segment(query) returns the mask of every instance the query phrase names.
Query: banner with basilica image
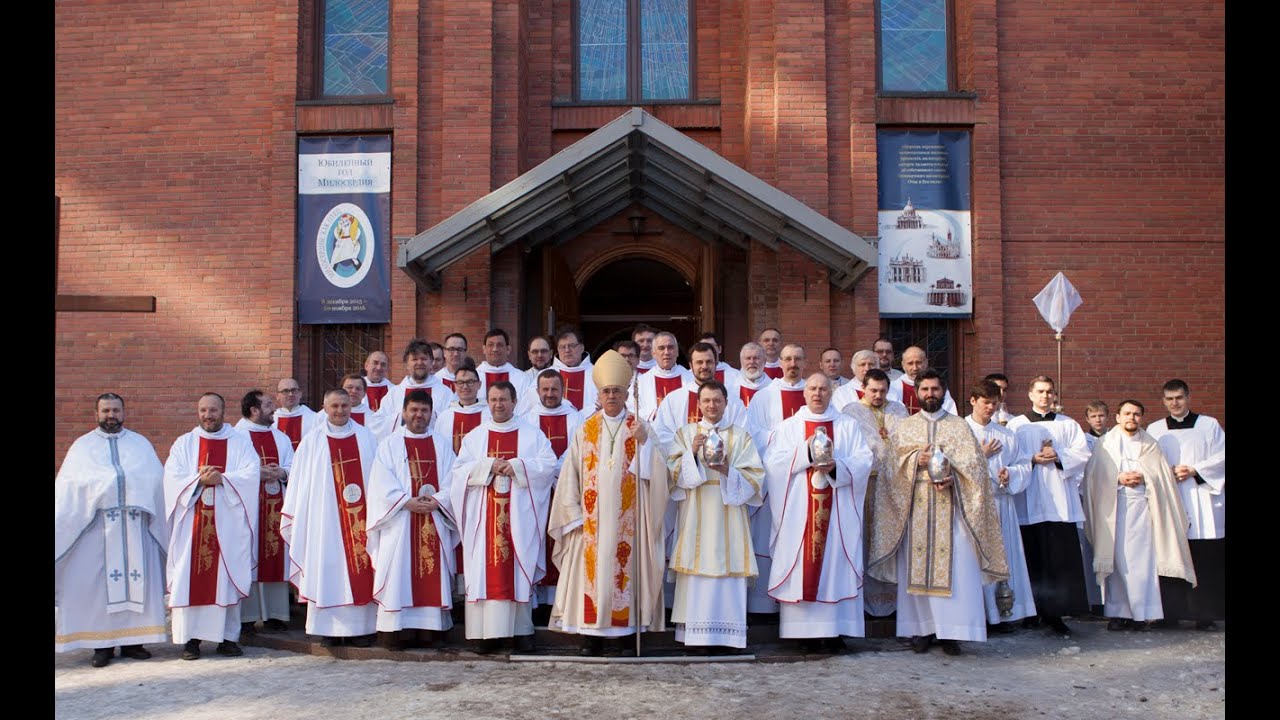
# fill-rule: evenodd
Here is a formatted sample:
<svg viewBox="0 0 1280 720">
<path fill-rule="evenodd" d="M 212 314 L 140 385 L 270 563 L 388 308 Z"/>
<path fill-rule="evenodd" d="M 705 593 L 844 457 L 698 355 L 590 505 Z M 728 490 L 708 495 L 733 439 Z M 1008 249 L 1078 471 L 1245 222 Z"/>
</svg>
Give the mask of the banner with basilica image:
<svg viewBox="0 0 1280 720">
<path fill-rule="evenodd" d="M 297 307 L 299 324 L 331 324 L 386 323 L 390 321 L 390 226 L 391 138 L 385 135 L 359 136 L 303 137 L 298 140 L 298 192 L 297 221 L 298 243 Z"/>
<path fill-rule="evenodd" d="M 878 263 L 880 316 L 894 318 L 960 318 L 973 316 L 970 168 L 971 135 L 968 131 L 882 130 L 878 132 Z"/>
</svg>

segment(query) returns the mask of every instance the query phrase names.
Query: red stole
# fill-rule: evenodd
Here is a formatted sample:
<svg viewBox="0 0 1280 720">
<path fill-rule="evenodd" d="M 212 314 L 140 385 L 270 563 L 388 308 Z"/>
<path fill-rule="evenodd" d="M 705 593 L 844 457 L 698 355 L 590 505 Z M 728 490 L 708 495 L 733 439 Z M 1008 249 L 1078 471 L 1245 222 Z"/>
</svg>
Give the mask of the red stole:
<svg viewBox="0 0 1280 720">
<path fill-rule="evenodd" d="M 751 400 L 759 388 L 749 388 L 744 385 L 739 387 L 739 395 L 744 407 L 745 408 L 749 407 Z"/>
<path fill-rule="evenodd" d="M 686 417 L 686 422 L 689 423 L 699 422 L 702 418 L 702 414 L 698 400 L 698 391 L 688 391 L 689 396 Z"/>
<path fill-rule="evenodd" d="M 791 418 L 798 410 L 806 405 L 803 390 L 795 390 L 780 388 L 780 402 L 782 409 L 782 421 Z"/>
<path fill-rule="evenodd" d="M 373 570 L 366 549 L 366 525 L 367 507 L 357 438 L 353 434 L 343 438 L 327 437 L 334 480 L 334 490 L 337 498 L 338 514 L 343 540 L 348 578 L 354 605 L 365 605 L 373 599 Z"/>
<path fill-rule="evenodd" d="M 779 366 L 772 366 L 766 365 L 763 369 L 764 374 L 770 378 L 775 379 L 783 377 L 783 369 Z"/>
<path fill-rule="evenodd" d="M 673 377 L 663 377 L 655 375 L 654 382 L 656 401 L 659 406 L 668 394 L 677 390 L 683 386 L 683 379 L 681 375 L 677 375 Z"/>
<path fill-rule="evenodd" d="M 636 369 L 636 373 L 641 375 L 646 373 L 650 371 L 653 367 L 646 367 L 638 366 Z"/>
<path fill-rule="evenodd" d="M 284 559 L 280 526 L 280 514 L 283 498 L 282 485 L 278 480 L 270 483 L 260 482 L 258 552 L 258 582 L 284 582 Z M 261 466 L 279 463 L 278 450 L 273 434 L 269 431 L 251 431 L 249 433 L 252 444 L 260 459 Z M 273 486 L 275 492 L 269 492 L 268 484 Z"/>
<path fill-rule="evenodd" d="M 366 391 L 366 400 L 371 410 L 375 412 L 379 411 L 383 399 L 390 389 L 390 385 L 375 385 L 367 384 Z"/>
<path fill-rule="evenodd" d="M 585 370 L 577 369 L 558 369 L 564 382 L 564 398 L 570 402 L 579 410 L 586 410 L 583 406 L 584 396 L 584 384 Z"/>
<path fill-rule="evenodd" d="M 714 374 L 716 381 L 722 384 L 724 383 L 725 370 L 716 370 Z"/>
<path fill-rule="evenodd" d="M 860 400 L 864 397 L 864 393 L 863 390 L 854 388 L 858 399 Z"/>
<path fill-rule="evenodd" d="M 909 415 L 913 415 L 919 412 L 921 409 L 916 393 L 916 387 L 903 381 L 902 386 L 902 401 L 908 411 Z"/>
<path fill-rule="evenodd" d="M 295 452 L 300 442 L 303 425 L 303 418 L 301 414 L 291 416 L 277 416 L 276 419 L 277 428 L 287 436 L 291 441 L 292 447 Z"/>
<path fill-rule="evenodd" d="M 411 587 L 414 607 L 444 607 L 441 591 L 442 580 L 441 571 L 442 548 L 432 513 L 410 513 Z M 439 490 L 436 453 L 433 438 L 429 436 L 422 438 L 404 437 L 410 474 L 411 497 L 419 497 L 423 485 L 430 485 L 435 491 Z"/>
<path fill-rule="evenodd" d="M 515 600 L 514 589 L 515 561 L 514 545 L 511 530 L 511 491 L 514 487 L 513 482 L 505 493 L 496 491 L 496 478 L 486 488 L 485 568 L 486 580 L 486 600 Z M 490 430 L 488 434 L 488 457 L 510 460 L 516 458 L 518 450 L 519 431 L 499 432 Z"/>
<path fill-rule="evenodd" d="M 356 412 L 354 411 L 350 413 L 351 419 L 355 421 L 361 425 L 365 425 L 364 412 Z"/>
<path fill-rule="evenodd" d="M 459 451 L 462 440 L 468 433 L 478 427 L 482 418 L 482 412 L 477 412 L 469 413 L 459 412 L 455 409 L 451 431 L 452 435 L 453 449 L 455 454 Z"/>
<path fill-rule="evenodd" d="M 456 392 L 454 380 L 442 377 L 440 379 L 443 384 L 452 392 Z"/>
<path fill-rule="evenodd" d="M 539 427 L 550 443 L 557 457 L 563 456 L 567 449 L 568 440 L 567 435 L 567 415 L 539 415 Z"/>
<path fill-rule="evenodd" d="M 487 371 L 484 373 L 485 377 L 485 388 L 492 387 L 495 383 L 500 382 L 508 381 L 509 377 L 508 372 L 491 372 Z"/>
<path fill-rule="evenodd" d="M 201 486 L 196 502 L 194 521 L 192 527 L 192 560 L 189 578 L 189 593 L 188 606 L 216 605 L 220 551 L 215 522 L 215 506 L 204 502 L 205 489 L 212 491 L 214 486 Z M 197 470 L 212 465 L 221 473 L 226 471 L 227 439 L 212 439 L 201 436 L 199 440 L 198 454 L 199 462 Z"/>
<path fill-rule="evenodd" d="M 802 601 L 816 602 L 826 544 L 833 497 L 833 490 L 830 485 L 820 490 L 814 488 L 810 479 L 818 472 L 810 468 L 806 474 L 806 487 L 808 491 L 807 513 L 802 547 L 803 577 Z M 808 440 L 819 426 L 825 427 L 829 437 L 834 441 L 833 421 L 822 421 L 816 422 L 805 420 L 805 439 Z"/>
</svg>

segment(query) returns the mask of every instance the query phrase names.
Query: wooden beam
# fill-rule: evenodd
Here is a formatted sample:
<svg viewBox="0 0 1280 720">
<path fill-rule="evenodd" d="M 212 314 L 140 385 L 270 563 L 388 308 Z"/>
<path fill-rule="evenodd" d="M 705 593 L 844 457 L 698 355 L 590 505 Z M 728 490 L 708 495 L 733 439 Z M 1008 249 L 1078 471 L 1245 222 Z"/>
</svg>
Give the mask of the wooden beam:
<svg viewBox="0 0 1280 720">
<path fill-rule="evenodd" d="M 58 295 L 55 299 L 55 310 L 59 312 L 131 312 L 152 313 L 156 312 L 156 298 L 152 296 L 107 296 L 85 295 Z"/>
</svg>

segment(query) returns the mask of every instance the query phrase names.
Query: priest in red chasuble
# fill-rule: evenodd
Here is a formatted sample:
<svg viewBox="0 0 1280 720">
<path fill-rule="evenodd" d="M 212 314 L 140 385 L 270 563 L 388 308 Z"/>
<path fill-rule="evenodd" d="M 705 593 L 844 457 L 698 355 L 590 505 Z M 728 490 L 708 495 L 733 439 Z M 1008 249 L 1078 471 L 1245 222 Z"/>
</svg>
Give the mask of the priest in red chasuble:
<svg viewBox="0 0 1280 720">
<path fill-rule="evenodd" d="M 775 428 L 764 459 L 767 491 L 773 519 L 771 570 L 768 583 L 769 593 L 780 604 L 779 637 L 801 639 L 804 650 L 843 651 L 843 636 L 864 636 L 862 585 L 863 564 L 861 511 L 874 458 L 855 420 L 837 411 L 830 403 L 833 388 L 827 375 L 815 372 L 805 380 L 805 406 Z"/>
<path fill-rule="evenodd" d="M 377 447 L 373 433 L 350 418 L 351 398 L 343 389 L 332 389 L 324 395 L 325 420 L 301 442 L 295 454 L 291 482 L 282 513 L 281 534 L 289 546 L 289 579 L 297 587 L 299 600 L 307 603 L 306 633 L 321 636 L 321 646 L 331 647 L 346 642 L 359 647 L 371 646 L 376 627 L 376 606 L 373 602 L 373 568 L 367 549 L 368 514 L 366 488 Z"/>
<path fill-rule="evenodd" d="M 184 645 L 183 660 L 198 659 L 201 639 L 218 643 L 218 654 L 237 656 L 243 654 L 237 643 L 241 632 L 239 602 L 248 595 L 256 562 L 260 461 L 249 440 L 224 422 L 225 400 L 219 395 L 207 392 L 198 402 L 199 426 L 175 440 L 165 464 L 164 489 L 170 530 L 167 573 L 173 640 Z"/>
<path fill-rule="evenodd" d="M 574 433 L 582 423 L 584 416 L 571 405 L 563 400 L 563 379 L 558 372 L 548 368 L 536 377 L 537 397 L 527 411 L 524 419 L 540 428 L 550 443 L 557 459 L 552 478 L 553 491 L 570 441 Z M 544 540 L 546 548 L 545 555 L 546 573 L 535 587 L 539 605 L 546 605 L 548 611 L 555 598 L 555 591 L 559 576 L 558 569 L 551 560 L 552 542 Z"/>
<path fill-rule="evenodd" d="M 545 573 L 545 531 L 548 503 L 556 456 L 541 429 L 513 415 L 519 399 L 513 384 L 500 380 L 487 388 L 490 417 L 464 438 L 450 480 L 450 489 L 443 508 L 461 532 L 465 571 L 465 627 L 467 639 L 476 640 L 482 653 L 494 650 L 498 639 L 513 637 L 516 652 L 533 651 L 532 587 Z"/>
<path fill-rule="evenodd" d="M 593 367 L 592 378 L 603 406 L 585 420 L 568 445 L 551 508 L 548 534 L 555 543 L 552 558 L 560 570 L 560 580 L 550 618 L 550 629 L 585 636 L 582 654 L 600 655 L 605 637 L 620 637 L 641 631 L 666 629 L 663 607 L 663 511 L 666 505 L 668 474 L 664 458 L 647 424 L 626 410 L 626 390 L 633 374 L 625 359 L 612 350 L 604 353 Z"/>
<path fill-rule="evenodd" d="M 429 391 L 414 389 L 405 394 L 404 427 L 379 444 L 368 486 L 369 510 L 368 551 L 374 567 L 374 600 L 377 604 L 377 630 L 397 634 L 389 644 L 395 649 L 432 644 L 435 638 L 430 632 L 449 630 L 453 624 L 451 613 L 455 547 L 458 542 L 456 530 L 441 508 L 437 496 L 447 496 L 454 455 L 449 439 L 433 433 L 430 423 L 433 403 Z"/>
</svg>

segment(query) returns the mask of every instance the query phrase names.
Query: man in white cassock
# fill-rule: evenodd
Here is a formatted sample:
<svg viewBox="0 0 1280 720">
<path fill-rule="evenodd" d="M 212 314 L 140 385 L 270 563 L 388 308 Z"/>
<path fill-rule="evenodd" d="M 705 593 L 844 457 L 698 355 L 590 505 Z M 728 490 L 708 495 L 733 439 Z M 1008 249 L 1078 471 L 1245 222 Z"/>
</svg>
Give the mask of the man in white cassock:
<svg viewBox="0 0 1280 720">
<path fill-rule="evenodd" d="M 1109 617 L 1108 630 L 1147 629 L 1147 622 L 1164 618 L 1159 577 L 1174 577 L 1195 586 L 1196 576 L 1187 539 L 1187 516 L 1177 486 L 1177 481 L 1156 440 L 1140 428 L 1144 407 L 1135 400 L 1122 400 L 1117 407 L 1116 424 L 1096 448 L 1085 469 L 1085 529 L 1094 551 L 1094 570 L 1102 587 L 1104 613 Z"/>
<path fill-rule="evenodd" d="M 986 619 L 983 585 L 1009 579 L 999 519 L 992 493 L 986 461 L 968 422 L 942 409 L 946 388 L 938 372 L 927 369 L 918 376 L 916 387 L 922 411 L 899 422 L 889 440 L 897 462 L 894 474 L 878 481 L 874 500 L 875 526 L 872 533 L 869 572 L 885 582 L 897 582 L 897 635 L 910 637 L 913 651 L 924 654 L 936 638 L 949 656 L 962 653 L 958 641 L 986 641 Z M 934 452 L 939 450 L 946 462 L 938 463 Z"/>
<path fill-rule="evenodd" d="M 1173 470 L 1181 500 L 1191 520 L 1187 535 L 1198 583 L 1194 589 L 1178 579 L 1161 577 L 1161 592 L 1165 615 L 1163 624 L 1174 625 L 1182 618 L 1195 620 L 1197 630 L 1214 630 L 1217 620 L 1226 620 L 1225 460 L 1225 434 L 1217 419 L 1190 411 L 1190 388 L 1184 380 L 1172 379 L 1163 385 L 1163 402 L 1169 416 L 1149 423 L 1146 430 L 1159 444 Z"/>
<path fill-rule="evenodd" d="M 715 368 L 714 379 L 724 385 L 727 389 L 738 385 L 740 372 L 724 360 L 723 344 L 714 332 L 708 331 L 702 333 L 699 341 L 711 345 L 714 349 L 717 360 Z"/>
<path fill-rule="evenodd" d="M 167 571 L 173 642 L 185 645 L 181 655 L 184 660 L 199 659 L 201 639 L 218 643 L 217 654 L 231 656 L 243 655 L 238 643 L 241 631 L 240 603 L 249 593 L 256 559 L 260 484 L 260 460 L 248 438 L 224 422 L 225 400 L 219 395 L 207 392 L 198 401 L 199 425 L 173 443 L 164 470 L 164 491 L 170 531 Z"/>
<path fill-rule="evenodd" d="M 433 645 L 435 631 L 447 631 L 454 625 L 451 614 L 454 550 L 458 542 L 456 529 L 441 507 L 437 496 L 448 497 L 451 472 L 455 456 L 448 439 L 433 433 L 429 422 L 432 414 L 431 393 L 418 388 L 407 393 L 402 411 L 404 426 L 379 444 L 368 484 L 369 527 L 367 549 L 373 565 L 374 581 L 373 599 L 377 606 L 376 627 L 379 632 L 394 633 L 388 645 L 393 650 Z"/>
<path fill-rule="evenodd" d="M 488 388 L 489 418 L 464 438 L 450 480 L 451 489 L 441 504 L 460 532 L 465 563 L 465 627 L 467 639 L 476 640 L 480 652 L 492 652 L 500 638 L 514 637 L 515 652 L 532 652 L 534 648 L 531 610 L 536 601 L 531 590 L 545 572 L 545 531 L 548 503 L 556 457 L 542 430 L 513 415 L 519 399 L 512 384 L 500 380 Z"/>
<path fill-rule="evenodd" d="M 383 401 L 387 406 L 386 414 L 393 418 L 392 427 L 400 427 L 403 423 L 399 408 L 403 408 L 405 393 L 411 389 L 425 389 L 432 394 L 434 413 L 431 422 L 454 400 L 455 395 L 433 372 L 434 363 L 431 344 L 420 338 L 415 338 L 409 341 L 403 354 L 403 359 L 407 373 L 399 385 L 393 387 Z"/>
<path fill-rule="evenodd" d="M 772 379 L 763 372 L 765 357 L 763 347 L 758 343 L 751 341 L 744 344 L 740 350 L 739 356 L 741 368 L 739 372 L 738 381 L 735 387 L 726 386 L 731 395 L 735 395 L 745 408 L 749 408 L 751 402 L 756 392 L 771 383 Z"/>
<path fill-rule="evenodd" d="M 479 397 L 487 397 L 487 388 L 496 382 L 505 380 L 512 383 L 523 405 L 537 396 L 527 375 L 510 363 L 511 348 L 509 335 L 502 328 L 494 328 L 486 333 L 482 346 L 484 359 L 476 368 L 480 382 Z"/>
<path fill-rule="evenodd" d="M 570 404 L 563 400 L 563 379 L 556 370 L 545 370 L 536 378 L 537 402 L 530 407 L 523 418 L 530 423 L 537 426 L 547 438 L 556 457 L 556 463 L 552 476 L 552 489 L 553 493 L 570 441 L 583 421 L 583 416 Z M 545 541 L 545 576 L 534 586 L 539 606 L 545 606 L 548 614 L 554 601 L 559 572 L 552 559 L 552 543 Z M 544 625 L 547 618 L 541 618 Z"/>
<path fill-rule="evenodd" d="M 468 355 L 468 341 L 463 334 L 455 332 L 445 336 L 443 348 L 445 363 L 444 367 L 436 370 L 435 376 L 446 388 L 456 393 L 455 382 L 455 375 L 457 370 L 467 363 L 474 364 Z"/>
<path fill-rule="evenodd" d="M 848 382 L 836 389 L 833 395 L 833 404 L 842 411 L 848 406 L 859 401 L 864 395 L 863 385 L 866 374 L 869 370 L 878 369 L 878 359 L 874 352 L 867 350 L 861 350 L 854 353 L 850 362 L 850 367 L 853 372 L 853 376 Z"/>
<path fill-rule="evenodd" d="M 669 394 L 676 393 L 691 375 L 688 369 L 677 363 L 679 348 L 678 342 L 673 334 L 666 332 L 656 333 L 653 343 L 653 355 L 656 362 L 652 369 L 636 379 L 637 388 L 634 393 L 628 392 L 628 410 L 633 411 L 647 422 L 652 423 L 656 418 L 659 408 Z"/>
<path fill-rule="evenodd" d="M 1055 392 L 1053 380 L 1046 376 L 1038 376 L 1030 382 L 1028 394 L 1033 410 L 1010 420 L 1006 427 L 1017 435 L 1020 457 L 1033 463 L 1026 491 L 1014 496 L 1026 558 L 1039 620 L 1058 636 L 1068 637 L 1071 629 L 1062 620 L 1063 616 L 1082 616 L 1088 612 L 1088 596 L 1082 571 L 1083 559 L 1077 524 L 1085 520 L 1080 488 L 1081 475 L 1090 455 L 1080 424 L 1067 416 L 1053 411 Z M 1024 626 L 1034 626 L 1035 618 L 1025 618 Z"/>
<path fill-rule="evenodd" d="M 387 377 L 389 366 L 389 358 L 385 352 L 378 350 L 370 353 L 364 364 L 364 376 L 366 383 L 365 399 L 372 412 L 380 412 L 383 401 L 394 385 Z"/>
<path fill-rule="evenodd" d="M 306 634 L 321 636 L 321 646 L 334 647 L 348 641 L 355 647 L 370 647 L 376 628 L 376 606 L 373 602 L 373 568 L 367 549 L 368 505 L 366 488 L 378 446 L 370 430 L 350 419 L 351 397 L 342 389 L 334 388 L 324 395 L 325 421 L 304 439 L 295 453 L 291 482 L 282 513 L 281 533 L 289 548 L 289 580 L 297 588 L 299 600 L 307 604 Z"/>
<path fill-rule="evenodd" d="M 657 332 L 654 328 L 644 323 L 638 323 L 632 331 L 631 338 L 638 346 L 638 360 L 635 370 L 635 374 L 642 375 L 650 371 L 657 364 L 653 354 L 653 345 Z"/>
<path fill-rule="evenodd" d="M 917 378 L 929 367 L 925 351 L 921 348 L 913 346 L 908 348 L 903 352 L 902 359 L 903 374 L 891 382 L 889 393 L 889 399 L 903 404 L 907 409 L 909 414 L 915 414 L 921 409 L 916 386 Z M 954 415 L 958 415 L 957 407 L 948 390 L 944 396 L 942 409 Z"/>
<path fill-rule="evenodd" d="M 365 378 L 361 375 L 353 373 L 344 376 L 340 385 L 350 398 L 352 405 L 350 416 L 351 420 L 366 427 L 374 435 L 375 441 L 379 442 L 392 432 L 399 422 L 399 418 L 390 412 L 374 412 L 367 403 Z M 327 419 L 324 409 L 316 412 L 315 425 L 320 425 Z"/>
<path fill-rule="evenodd" d="M 697 420 L 684 425 L 674 434 L 667 462 L 671 472 L 670 501 L 678 508 L 670 568 L 676 575 L 672 615 L 676 640 L 690 647 L 745 648 L 747 636 L 747 587 L 759 574 L 752 543 L 746 506 L 762 504 L 761 490 L 764 480 L 763 464 L 746 429 L 731 422 L 726 414 L 729 396 L 725 386 L 712 378 L 701 385 L 696 396 L 701 410 Z M 691 362 L 697 374 L 697 359 Z"/>
<path fill-rule="evenodd" d="M 868 478 L 868 487 L 862 513 L 864 529 L 863 560 L 865 569 L 869 557 L 871 532 L 875 525 L 874 510 L 874 488 L 881 478 L 891 478 L 896 471 L 896 460 L 888 441 L 897 424 L 908 416 L 905 406 L 887 399 L 889 380 L 885 373 L 873 367 L 864 372 L 865 391 L 860 399 L 844 407 L 841 411 L 856 420 L 864 440 L 872 450 L 875 461 Z M 897 587 L 864 573 L 862 597 L 867 614 L 877 617 L 885 617 L 895 612 L 897 601 Z"/>
<path fill-rule="evenodd" d="M 296 451 L 301 439 L 319 424 L 320 420 L 315 412 L 301 402 L 301 387 L 295 378 L 284 378 L 277 383 L 276 408 L 272 416 L 272 427 L 282 432 L 290 439 L 292 448 Z"/>
<path fill-rule="evenodd" d="M 532 337 L 528 344 L 527 355 L 530 362 L 530 368 L 524 371 L 527 380 L 530 385 L 535 384 L 539 374 L 548 369 L 552 369 L 553 361 L 553 352 L 550 340 L 541 335 Z"/>
<path fill-rule="evenodd" d="M 879 338 L 872 344 L 872 350 L 876 355 L 879 362 L 878 368 L 886 373 L 891 383 L 895 381 L 903 375 L 902 371 L 894 368 L 893 363 L 895 355 L 892 341 L 884 338 Z"/>
<path fill-rule="evenodd" d="M 761 332 L 758 341 L 764 350 L 766 359 L 763 368 L 764 373 L 771 379 L 783 378 L 784 372 L 781 364 L 780 355 L 783 349 L 782 335 L 777 328 L 767 328 Z"/>
<path fill-rule="evenodd" d="M 665 629 L 663 602 L 663 513 L 668 497 L 668 474 L 665 460 L 645 423 L 626 410 L 626 389 L 633 373 L 625 360 L 611 349 L 593 366 L 592 377 L 602 403 L 601 410 L 590 415 L 574 435 L 565 455 L 550 512 L 548 534 L 554 542 L 553 559 L 561 574 L 548 626 L 555 631 L 584 635 L 583 655 L 601 655 L 604 638 Z"/>
<path fill-rule="evenodd" d="M 451 450 L 456 454 L 459 450 L 464 437 L 490 416 L 487 403 L 480 399 L 479 389 L 482 384 L 476 369 L 469 365 L 464 365 L 455 372 L 454 386 L 456 391 L 456 397 L 447 408 L 437 412 L 433 430 L 435 435 L 450 442 Z"/>
<path fill-rule="evenodd" d="M 992 492 L 997 508 L 1010 577 L 1006 584 L 1013 594 L 1013 604 L 1009 615 L 1001 615 L 997 601 L 998 582 L 984 585 L 988 632 L 1003 634 L 1013 632 L 1012 622 L 1037 615 L 1014 498 L 1026 490 L 1031 471 L 1029 459 L 1019 455 L 1016 435 L 993 419 L 1003 396 L 1001 389 L 994 381 L 981 380 L 971 389 L 969 401 L 972 411 L 966 418 L 987 463 Z"/>
<path fill-rule="evenodd" d="M 841 373 L 843 362 L 843 356 L 839 349 L 834 347 L 827 347 L 819 354 L 819 366 L 822 372 L 827 375 L 832 382 L 833 388 L 837 390 L 847 383 L 849 379 L 842 377 Z"/>
<path fill-rule="evenodd" d="M 805 378 L 806 362 L 804 348 L 794 343 L 786 343 L 778 353 L 780 377 L 772 379 L 765 388 L 755 393 L 746 413 L 746 427 L 762 457 L 767 456 L 770 435 L 774 429 L 805 406 Z M 771 571 L 771 539 L 773 528 L 771 503 L 768 496 L 771 487 L 767 482 L 764 491 L 764 504 L 750 510 L 750 522 L 761 578 L 768 578 Z M 761 582 L 752 587 L 748 599 L 749 613 L 771 615 L 778 613 L 778 603 L 769 595 L 767 583 Z M 771 331 L 766 330 L 761 337 L 765 338 Z"/>
<path fill-rule="evenodd" d="M 253 582 L 248 596 L 241 605 L 242 635 L 255 632 L 255 623 L 261 619 L 265 631 L 285 631 L 290 617 L 290 608 L 286 569 L 288 551 L 279 530 L 284 498 L 293 457 L 293 448 L 290 440 L 284 433 L 271 427 L 270 422 L 275 406 L 270 396 L 259 390 L 251 390 L 241 400 L 241 418 L 234 428 L 250 441 L 260 461 L 258 492 L 258 515 Z"/>
<path fill-rule="evenodd" d="M 168 537 L 167 514 L 164 510 L 163 468 L 149 440 L 124 427 L 124 400 L 114 393 L 104 393 L 94 402 L 97 428 L 75 440 L 63 461 L 55 481 L 55 568 L 54 573 L 55 651 L 66 652 L 82 648 L 93 648 L 92 667 L 103 667 L 111 661 L 118 644 L 123 657 L 142 660 L 152 655 L 141 643 L 165 642 L 164 567 Z"/>
<path fill-rule="evenodd" d="M 561 373 L 565 386 L 564 399 L 585 415 L 592 413 L 598 408 L 595 386 L 590 382 L 592 362 L 584 351 L 584 344 L 578 331 L 571 329 L 564 329 L 556 336 L 556 358 L 552 366 Z"/>
<path fill-rule="evenodd" d="M 805 382 L 805 406 L 774 429 L 764 460 L 768 500 L 772 513 L 770 596 L 780 603 L 779 638 L 800 638 L 803 651 L 844 652 L 843 636 L 864 636 L 864 604 L 861 595 L 863 560 L 861 511 L 874 458 L 855 420 L 831 407 L 831 380 L 823 373 L 813 373 Z"/>
</svg>

